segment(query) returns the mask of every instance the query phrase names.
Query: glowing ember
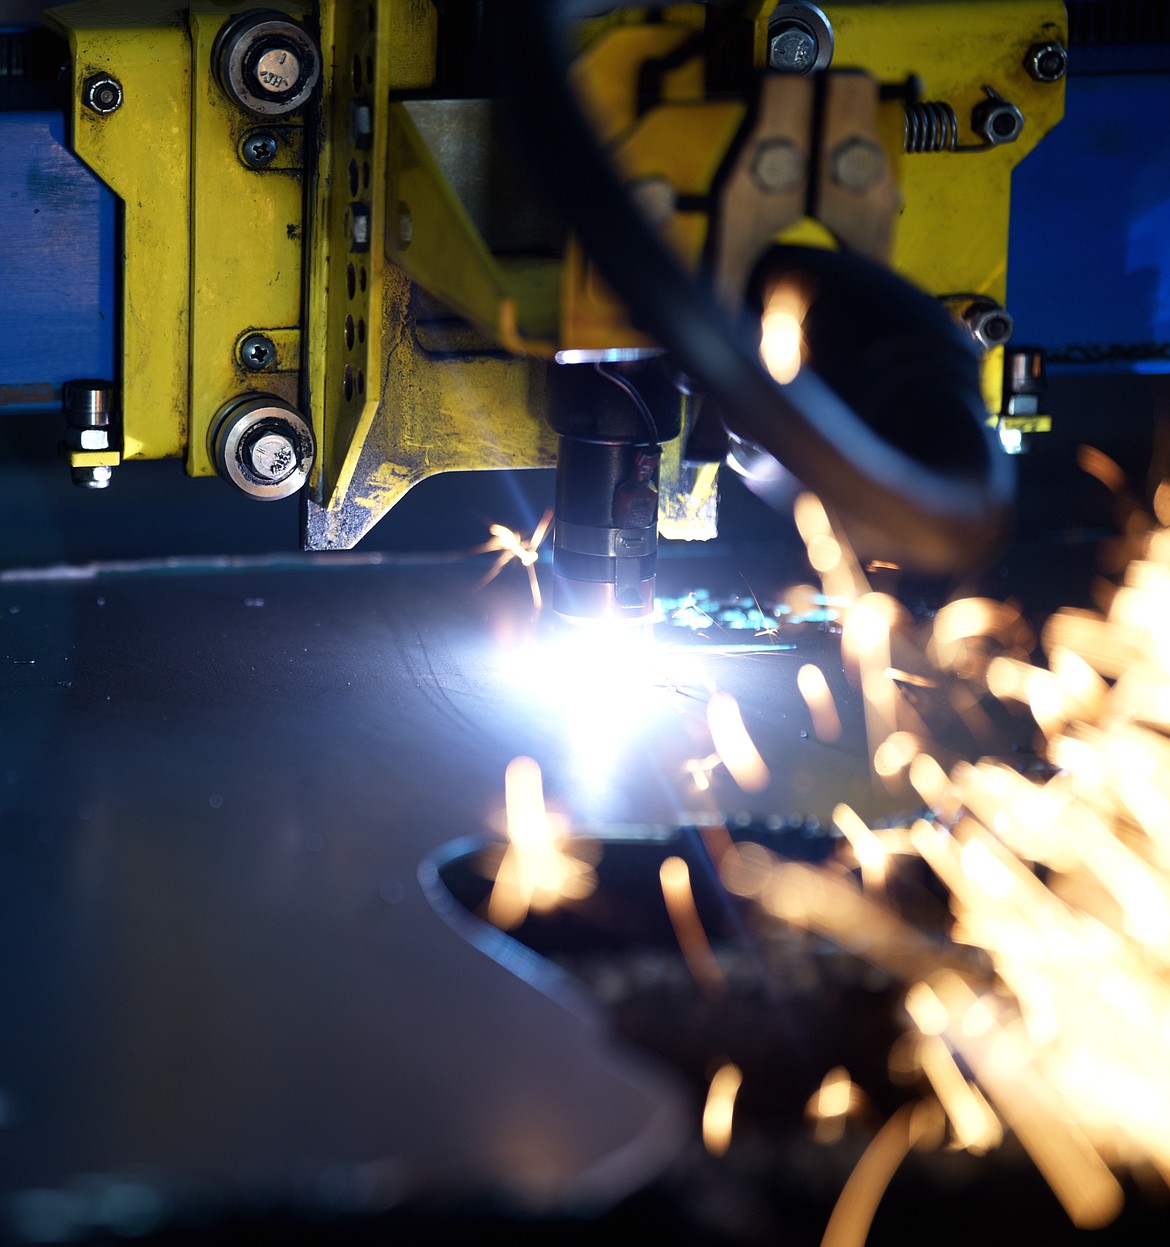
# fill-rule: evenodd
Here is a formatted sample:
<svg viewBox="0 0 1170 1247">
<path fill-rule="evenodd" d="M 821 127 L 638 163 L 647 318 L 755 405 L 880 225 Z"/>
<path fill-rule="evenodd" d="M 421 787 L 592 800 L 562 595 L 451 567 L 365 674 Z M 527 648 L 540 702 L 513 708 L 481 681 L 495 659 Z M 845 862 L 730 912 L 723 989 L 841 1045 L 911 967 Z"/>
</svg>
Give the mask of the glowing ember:
<svg viewBox="0 0 1170 1247">
<path fill-rule="evenodd" d="M 710 993 L 719 994 L 725 987 L 724 977 L 708 940 L 695 904 L 688 866 L 684 860 L 675 855 L 664 860 L 659 871 L 660 882 L 667 909 L 676 937 L 689 969 L 698 984 Z"/>
<path fill-rule="evenodd" d="M 705 1148 L 712 1156 L 723 1156 L 730 1145 L 735 1102 L 742 1082 L 742 1072 L 734 1063 L 726 1063 L 717 1070 L 710 1083 L 702 1117 L 702 1135 Z"/>
<path fill-rule="evenodd" d="M 830 1070 L 825 1076 L 817 1092 L 810 1098 L 805 1107 L 805 1114 L 813 1123 L 814 1138 L 820 1143 L 827 1144 L 835 1143 L 843 1136 L 847 1118 L 866 1106 L 868 1102 L 862 1090 L 852 1081 L 845 1067 L 838 1066 Z"/>
<path fill-rule="evenodd" d="M 935 663 L 970 680 L 984 679 L 994 696 L 1027 706 L 1041 733 L 1044 773 L 1026 775 L 992 758 L 945 768 L 927 752 L 924 735 L 891 729 L 873 757 L 878 773 L 904 773 L 933 813 L 907 829 L 872 831 L 848 806 L 833 811 L 846 840 L 831 864 L 815 868 L 743 846 L 720 870 L 727 886 L 777 917 L 831 939 L 906 983 L 906 1011 L 915 1032 L 911 1061 L 945 1113 L 952 1147 L 985 1153 L 1010 1129 L 1030 1155 L 1077 1227 L 1098 1227 L 1117 1217 L 1123 1194 L 1114 1169 L 1144 1164 L 1170 1182 L 1170 644 L 1164 623 L 1170 603 L 1170 532 L 1153 531 L 1103 611 L 1059 611 L 1042 631 L 1047 667 L 1025 661 L 1030 634 L 1014 609 L 971 598 L 937 612 L 927 648 Z M 878 1198 L 912 1140 L 916 1119 L 909 1110 L 887 1122 L 854 1172 L 830 1223 L 825 1244 L 862 1243 Z M 946 887 L 951 915 L 950 942 L 927 939 L 886 903 L 878 881 L 890 870 L 890 844 L 914 849 Z M 898 623 L 887 606 L 869 594 L 847 610 L 842 644 L 863 670 L 891 673 L 887 655 Z M 1118 486 L 1109 460 L 1086 453 L 1083 464 L 1114 490 Z M 861 867 L 862 890 L 847 870 L 850 857 Z M 899 1048 L 890 1065 L 904 1068 L 909 1050 Z"/>
<path fill-rule="evenodd" d="M 476 549 L 473 553 L 499 552 L 499 556 L 476 587 L 482 588 L 493 580 L 511 561 L 516 560 L 527 572 L 534 606 L 538 611 L 543 604 L 535 567 L 539 554 L 539 547 L 549 531 L 554 512 L 550 509 L 545 512 L 530 538 L 526 542 L 514 531 L 501 524 L 489 525 L 491 540 Z"/>
<path fill-rule="evenodd" d="M 708 725 L 716 751 L 724 765 L 740 787 L 749 792 L 760 792 L 770 783 L 770 773 L 745 727 L 739 707 L 734 697 L 724 692 L 716 692 L 708 703 L 707 713 Z"/>
<path fill-rule="evenodd" d="M 532 758 L 520 757 L 510 762 L 505 775 L 505 791 L 508 845 L 499 864 L 488 904 L 488 920 L 505 931 L 521 925 L 530 910 L 545 911 L 568 899 L 585 899 L 596 888 L 596 876 L 579 842 L 569 851 L 570 840 L 564 820 L 546 811 L 540 767 Z"/>
<path fill-rule="evenodd" d="M 841 734 L 841 724 L 831 692 L 821 669 L 812 664 L 805 664 L 798 670 L 797 681 L 798 688 L 809 710 L 816 736 L 823 742 L 830 743 L 839 739 Z"/>
<path fill-rule="evenodd" d="M 802 364 L 803 336 L 802 325 L 808 302 L 791 286 L 779 282 L 769 292 L 761 319 L 760 357 L 768 371 L 778 383 L 787 384 L 796 378 Z"/>
</svg>

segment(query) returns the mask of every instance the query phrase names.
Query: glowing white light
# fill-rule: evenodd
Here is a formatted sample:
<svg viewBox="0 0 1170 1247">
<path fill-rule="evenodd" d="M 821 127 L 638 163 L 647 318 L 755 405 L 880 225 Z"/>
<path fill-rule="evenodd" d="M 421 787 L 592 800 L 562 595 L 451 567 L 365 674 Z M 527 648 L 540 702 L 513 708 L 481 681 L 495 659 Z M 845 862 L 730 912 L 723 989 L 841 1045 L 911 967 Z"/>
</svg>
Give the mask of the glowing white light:
<svg viewBox="0 0 1170 1247">
<path fill-rule="evenodd" d="M 1006 454 L 1015 455 L 1022 453 L 1024 444 L 1023 433 L 1020 429 L 1002 426 L 998 430 L 1000 443 Z"/>
</svg>

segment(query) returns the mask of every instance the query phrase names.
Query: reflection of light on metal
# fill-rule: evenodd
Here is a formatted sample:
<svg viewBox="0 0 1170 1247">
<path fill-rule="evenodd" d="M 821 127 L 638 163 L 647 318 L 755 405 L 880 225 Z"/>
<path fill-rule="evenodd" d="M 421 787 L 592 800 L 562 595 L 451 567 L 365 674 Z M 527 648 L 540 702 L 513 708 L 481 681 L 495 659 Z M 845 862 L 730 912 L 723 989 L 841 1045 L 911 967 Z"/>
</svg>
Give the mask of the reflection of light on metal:
<svg viewBox="0 0 1170 1247">
<path fill-rule="evenodd" d="M 805 1117 L 812 1121 L 814 1137 L 818 1143 L 831 1144 L 840 1140 L 843 1136 L 848 1117 L 866 1106 L 867 1100 L 862 1090 L 852 1081 L 845 1067 L 838 1066 L 828 1071 L 818 1089 L 809 1099 L 805 1107 Z"/>
<path fill-rule="evenodd" d="M 666 906 L 678 943 L 688 967 L 697 983 L 710 993 L 717 994 L 725 988 L 724 976 L 709 942 L 695 903 L 688 866 L 682 858 L 672 855 L 663 861 L 659 869 L 660 882 Z"/>
<path fill-rule="evenodd" d="M 831 692 L 821 669 L 813 664 L 804 664 L 797 673 L 797 685 L 809 711 L 817 739 L 823 742 L 830 743 L 839 739 L 841 734 L 841 724 Z"/>
<path fill-rule="evenodd" d="M 716 692 L 709 700 L 707 708 L 708 725 L 716 751 L 725 767 L 742 789 L 748 792 L 758 792 L 766 788 L 770 780 L 769 770 L 747 731 L 737 702 L 733 696 L 725 692 Z"/>
<path fill-rule="evenodd" d="M 510 561 L 515 560 L 527 571 L 534 606 L 538 611 L 543 605 L 535 567 L 539 554 L 539 547 L 549 530 L 553 516 L 552 509 L 546 511 L 529 539 L 525 541 L 514 531 L 501 524 L 489 525 L 491 540 L 475 549 L 474 553 L 500 552 L 498 558 L 476 587 L 482 588 L 496 577 Z"/>
<path fill-rule="evenodd" d="M 580 842 L 572 846 L 564 821 L 546 811 L 540 767 L 532 758 L 518 757 L 509 764 L 504 778 L 508 844 L 498 867 L 488 905 L 487 918 L 496 926 L 507 931 L 521 924 L 531 910 L 545 912 L 565 900 L 587 898 L 596 887 L 596 876 Z"/>
<path fill-rule="evenodd" d="M 771 376 L 780 384 L 786 384 L 795 379 L 801 367 L 803 346 L 803 321 L 807 308 L 807 301 L 796 289 L 779 282 L 769 292 L 761 319 L 761 339 L 759 351 L 761 359 Z"/>
<path fill-rule="evenodd" d="M 742 1083 L 742 1072 L 734 1063 L 726 1063 L 717 1070 L 710 1082 L 702 1116 L 702 1135 L 705 1148 L 712 1156 L 721 1156 L 725 1154 L 731 1142 L 735 1101 Z"/>
</svg>

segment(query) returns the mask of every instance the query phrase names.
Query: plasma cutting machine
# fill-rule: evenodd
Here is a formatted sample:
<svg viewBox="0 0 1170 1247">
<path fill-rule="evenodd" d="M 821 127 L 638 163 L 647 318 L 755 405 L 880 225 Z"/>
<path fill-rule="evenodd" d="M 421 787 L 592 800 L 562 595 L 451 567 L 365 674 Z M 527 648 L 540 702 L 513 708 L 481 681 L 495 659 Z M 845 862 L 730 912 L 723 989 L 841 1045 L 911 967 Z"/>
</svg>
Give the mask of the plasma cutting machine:
<svg viewBox="0 0 1170 1247">
<path fill-rule="evenodd" d="M 1004 369 L 1012 321 L 1004 307 L 1011 170 L 1062 117 L 1067 38 L 1064 6 L 1051 0 L 959 0 L 930 4 L 693 3 L 659 7 L 382 1 L 257 7 L 81 2 L 45 11 L 46 24 L 67 41 L 68 144 L 116 199 L 118 326 L 110 376 L 55 383 L 68 423 L 64 452 L 77 484 L 102 489 L 124 461 L 172 457 L 259 500 L 302 492 L 305 549 L 349 549 L 419 481 L 440 471 L 556 466 L 555 607 L 569 618 L 642 617 L 652 609 L 657 539 L 706 539 L 716 534 L 718 470 L 725 461 L 781 506 L 796 479 L 835 513 L 859 551 L 934 573 L 961 571 L 985 559 L 1006 527 L 1012 495 L 1009 447 L 1045 424 L 1035 398 L 1040 360 L 1026 354 Z M 761 317 L 781 312 L 770 370 L 761 359 Z"/>
</svg>

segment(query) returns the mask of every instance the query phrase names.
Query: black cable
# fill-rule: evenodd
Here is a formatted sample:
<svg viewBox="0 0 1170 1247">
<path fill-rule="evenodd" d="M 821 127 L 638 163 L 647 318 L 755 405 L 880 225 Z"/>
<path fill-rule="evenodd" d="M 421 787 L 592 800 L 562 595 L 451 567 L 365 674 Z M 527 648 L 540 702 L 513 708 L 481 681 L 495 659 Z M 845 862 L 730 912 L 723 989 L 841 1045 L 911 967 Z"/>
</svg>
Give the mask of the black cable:
<svg viewBox="0 0 1170 1247">
<path fill-rule="evenodd" d="M 1003 535 L 1010 514 L 1013 480 L 1011 461 L 992 442 L 981 401 L 975 406 L 964 393 L 953 397 L 977 432 L 980 451 L 973 463 L 936 470 L 878 436 L 811 368 L 803 368 L 789 385 L 778 387 L 758 360 L 758 324 L 734 323 L 685 271 L 633 205 L 581 113 L 568 80 L 573 50 L 568 25 L 574 7 L 563 0 L 511 0 L 497 6 L 507 33 L 498 43 L 502 82 L 535 169 L 586 251 L 627 307 L 633 323 L 668 349 L 720 410 L 732 431 L 766 449 L 837 514 L 881 535 L 879 554 L 927 572 L 954 573 L 985 560 Z M 932 299 L 899 279 L 903 302 Z"/>
</svg>

